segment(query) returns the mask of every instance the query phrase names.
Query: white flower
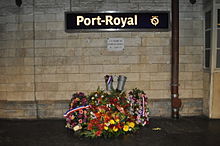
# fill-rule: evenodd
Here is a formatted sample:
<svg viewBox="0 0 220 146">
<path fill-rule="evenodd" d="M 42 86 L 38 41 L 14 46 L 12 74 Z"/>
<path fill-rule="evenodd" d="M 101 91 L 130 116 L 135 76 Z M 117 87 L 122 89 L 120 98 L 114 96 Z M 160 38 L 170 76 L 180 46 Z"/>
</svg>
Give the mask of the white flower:
<svg viewBox="0 0 220 146">
<path fill-rule="evenodd" d="M 80 128 L 79 124 L 78 126 L 77 124 L 73 129 L 74 131 L 78 131 Z"/>
</svg>

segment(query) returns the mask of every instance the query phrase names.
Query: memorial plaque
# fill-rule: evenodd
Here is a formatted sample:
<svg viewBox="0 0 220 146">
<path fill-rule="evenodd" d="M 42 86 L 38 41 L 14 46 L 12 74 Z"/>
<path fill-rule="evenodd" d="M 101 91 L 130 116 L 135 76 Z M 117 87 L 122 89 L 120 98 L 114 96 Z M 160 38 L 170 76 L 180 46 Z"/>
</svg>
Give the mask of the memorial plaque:
<svg viewBox="0 0 220 146">
<path fill-rule="evenodd" d="M 124 48 L 124 39 L 122 38 L 108 38 L 107 41 L 107 49 L 110 51 L 122 51 Z"/>
</svg>

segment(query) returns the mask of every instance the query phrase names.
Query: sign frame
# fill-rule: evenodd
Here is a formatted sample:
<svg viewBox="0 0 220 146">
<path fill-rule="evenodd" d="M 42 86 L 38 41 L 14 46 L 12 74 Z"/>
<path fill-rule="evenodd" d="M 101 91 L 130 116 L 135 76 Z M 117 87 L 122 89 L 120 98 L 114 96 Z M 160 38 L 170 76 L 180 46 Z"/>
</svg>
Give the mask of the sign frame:
<svg viewBox="0 0 220 146">
<path fill-rule="evenodd" d="M 70 33 L 85 32 L 166 32 L 170 31 L 171 25 L 170 15 L 170 11 L 94 11 L 90 12 L 86 11 L 66 11 L 64 14 L 65 28 L 65 32 Z M 118 13 L 150 13 L 167 13 L 168 15 L 168 28 L 164 29 L 160 28 L 161 29 L 157 28 L 153 29 L 147 28 L 141 29 L 143 28 L 131 29 L 133 28 L 129 29 L 117 28 L 116 30 L 115 28 L 109 29 L 73 29 L 67 29 L 67 14 L 71 14 L 69 13 L 96 13 L 94 14 L 103 13 L 107 13 L 111 14 Z"/>
</svg>

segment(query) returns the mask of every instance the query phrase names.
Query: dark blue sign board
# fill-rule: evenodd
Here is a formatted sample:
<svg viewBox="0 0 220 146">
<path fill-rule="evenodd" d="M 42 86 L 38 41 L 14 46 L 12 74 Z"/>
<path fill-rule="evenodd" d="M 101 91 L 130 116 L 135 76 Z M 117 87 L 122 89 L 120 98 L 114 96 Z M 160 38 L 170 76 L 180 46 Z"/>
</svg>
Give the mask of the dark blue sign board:
<svg viewBox="0 0 220 146">
<path fill-rule="evenodd" d="M 68 32 L 79 32 L 100 31 L 168 31 L 169 29 L 170 22 L 169 17 L 169 12 L 134 12 L 130 13 L 126 12 L 127 13 L 119 12 L 100 12 L 94 13 L 72 12 L 65 12 L 65 31 Z"/>
</svg>

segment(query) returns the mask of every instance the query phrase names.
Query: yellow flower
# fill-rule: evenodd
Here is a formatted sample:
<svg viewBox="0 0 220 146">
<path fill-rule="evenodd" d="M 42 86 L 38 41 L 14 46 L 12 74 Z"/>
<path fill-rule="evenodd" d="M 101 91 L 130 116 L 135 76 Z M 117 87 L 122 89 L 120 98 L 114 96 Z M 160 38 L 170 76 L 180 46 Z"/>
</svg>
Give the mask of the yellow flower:
<svg viewBox="0 0 220 146">
<path fill-rule="evenodd" d="M 115 121 L 114 120 L 110 120 L 110 124 L 115 124 Z"/>
<path fill-rule="evenodd" d="M 118 128 L 114 126 L 113 129 L 114 132 L 117 132 L 118 130 Z"/>
<path fill-rule="evenodd" d="M 69 118 L 72 120 L 76 117 L 73 115 Z"/>
<path fill-rule="evenodd" d="M 114 120 L 118 123 L 120 120 L 118 119 Z"/>
<path fill-rule="evenodd" d="M 124 125 L 123 129 L 125 132 L 129 130 L 129 126 L 125 125 Z"/>
<path fill-rule="evenodd" d="M 103 127 L 105 128 L 103 129 L 108 130 L 108 127 L 106 126 Z"/>
<path fill-rule="evenodd" d="M 135 123 L 134 122 L 130 122 L 129 125 L 129 127 L 134 128 L 135 127 Z"/>
</svg>

